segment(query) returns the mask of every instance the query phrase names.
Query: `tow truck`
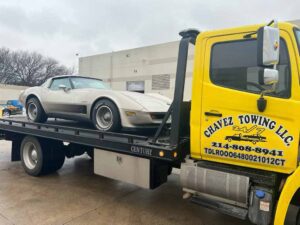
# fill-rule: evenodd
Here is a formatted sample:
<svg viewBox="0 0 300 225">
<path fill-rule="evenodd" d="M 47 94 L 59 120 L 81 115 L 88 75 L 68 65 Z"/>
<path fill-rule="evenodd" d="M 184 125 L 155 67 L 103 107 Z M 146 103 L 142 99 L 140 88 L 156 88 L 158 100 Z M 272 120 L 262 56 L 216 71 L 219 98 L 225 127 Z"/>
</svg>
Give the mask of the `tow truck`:
<svg viewBox="0 0 300 225">
<path fill-rule="evenodd" d="M 180 179 L 184 198 L 192 202 L 244 220 L 250 220 L 253 224 L 266 225 L 284 225 L 290 205 L 300 206 L 300 176 L 299 157 L 300 111 L 300 29 L 289 23 L 273 21 L 268 24 L 254 25 L 228 29 L 201 32 L 191 29 L 180 32 L 182 38 L 179 47 L 174 96 L 173 102 L 156 132 L 150 135 L 101 132 L 69 122 L 51 121 L 43 124 L 30 122 L 25 119 L 7 118 L 0 119 L 0 137 L 12 141 L 11 161 L 21 160 L 23 167 L 28 174 L 35 176 L 51 173 L 61 168 L 66 158 L 87 153 L 94 159 L 94 170 L 96 174 L 132 183 L 145 188 L 154 189 L 165 183 L 173 168 L 180 168 Z M 190 103 L 183 100 L 188 51 L 190 44 L 195 45 L 192 96 Z M 227 138 L 237 133 L 247 136 L 254 125 L 263 141 L 254 142 Z M 170 128 L 166 122 L 171 115 L 172 121 Z M 300 224 L 299 215 L 295 215 L 295 223 Z"/>
</svg>

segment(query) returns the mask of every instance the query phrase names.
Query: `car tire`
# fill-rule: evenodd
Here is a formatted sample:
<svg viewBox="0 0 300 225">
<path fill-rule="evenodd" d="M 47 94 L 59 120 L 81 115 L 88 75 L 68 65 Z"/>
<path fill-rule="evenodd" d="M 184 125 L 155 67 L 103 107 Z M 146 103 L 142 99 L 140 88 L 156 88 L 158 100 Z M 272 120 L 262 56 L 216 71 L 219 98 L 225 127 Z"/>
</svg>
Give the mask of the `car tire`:
<svg viewBox="0 0 300 225">
<path fill-rule="evenodd" d="M 22 141 L 20 149 L 21 162 L 24 169 L 26 173 L 32 176 L 38 176 L 48 174 L 56 171 L 62 167 L 64 163 L 65 159 L 65 155 L 63 151 L 62 145 L 57 142 L 50 143 L 38 138 L 30 136 L 26 136 Z"/>
<path fill-rule="evenodd" d="M 117 107 L 112 101 L 106 99 L 102 99 L 98 101 L 97 101 L 92 111 L 92 121 L 96 129 L 100 130 L 101 131 L 105 131 L 112 132 L 119 131 L 121 127 L 121 121 L 119 111 Z"/>
<path fill-rule="evenodd" d="M 27 118 L 31 121 L 35 122 L 42 123 L 47 121 L 47 116 L 42 106 L 37 98 L 30 98 L 27 102 L 26 106 L 26 110 Z"/>
<path fill-rule="evenodd" d="M 10 110 L 6 109 L 5 108 L 2 112 L 2 116 L 5 117 L 10 117 L 11 113 Z"/>
</svg>

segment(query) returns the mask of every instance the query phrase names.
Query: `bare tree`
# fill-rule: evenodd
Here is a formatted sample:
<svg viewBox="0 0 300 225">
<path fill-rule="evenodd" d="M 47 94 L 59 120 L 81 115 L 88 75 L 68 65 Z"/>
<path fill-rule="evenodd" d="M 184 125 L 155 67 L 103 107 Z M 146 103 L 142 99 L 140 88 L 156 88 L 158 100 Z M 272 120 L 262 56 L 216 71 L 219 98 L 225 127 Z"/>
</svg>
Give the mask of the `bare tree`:
<svg viewBox="0 0 300 225">
<path fill-rule="evenodd" d="M 6 48 L 0 48 L 0 83 L 6 83 L 10 80 L 11 72 L 11 57 L 10 50 Z"/>
<path fill-rule="evenodd" d="M 2 83 L 19 85 L 32 86 L 40 85 L 44 82 L 49 78 L 57 75 L 68 74 L 72 74 L 73 70 L 63 65 L 59 64 L 59 62 L 53 58 L 45 57 L 40 54 L 35 52 L 19 51 L 11 51 L 6 48 L 0 48 L 0 82 Z"/>
</svg>

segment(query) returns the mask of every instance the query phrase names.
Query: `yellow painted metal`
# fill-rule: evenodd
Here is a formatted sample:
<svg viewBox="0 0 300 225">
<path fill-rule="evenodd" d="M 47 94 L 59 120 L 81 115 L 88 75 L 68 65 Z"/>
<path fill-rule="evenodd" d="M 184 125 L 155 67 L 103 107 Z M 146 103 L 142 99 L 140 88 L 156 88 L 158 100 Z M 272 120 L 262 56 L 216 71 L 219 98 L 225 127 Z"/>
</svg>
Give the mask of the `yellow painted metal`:
<svg viewBox="0 0 300 225">
<path fill-rule="evenodd" d="M 283 225 L 284 223 L 289 204 L 293 196 L 300 187 L 300 178 L 299 180 L 300 174 L 300 167 L 298 167 L 293 174 L 288 177 L 282 191 L 280 195 L 279 202 L 278 200 L 274 221 L 274 225 Z"/>
<path fill-rule="evenodd" d="M 267 109 L 262 113 L 257 110 L 257 100 L 260 94 L 249 93 L 215 85 L 210 80 L 210 70 L 211 48 L 215 43 L 238 40 L 243 40 L 245 34 L 256 31 L 261 25 L 243 27 L 216 31 L 204 32 L 199 35 L 196 42 L 193 82 L 191 118 L 191 157 L 195 159 L 201 159 L 218 162 L 284 173 L 291 173 L 296 169 L 297 165 L 298 148 L 300 128 L 300 98 L 299 75 L 299 56 L 293 32 L 293 25 L 286 23 L 279 23 L 280 34 L 286 43 L 289 53 L 291 77 L 291 97 L 287 99 L 267 96 L 265 98 L 267 101 Z M 243 118 L 252 116 L 266 120 L 275 121 L 265 126 L 251 122 L 242 124 Z M 245 133 L 252 132 L 248 134 L 248 141 L 239 141 L 228 138 L 236 133 Z M 205 133 L 210 126 L 215 126 L 215 123 L 222 124 L 222 128 L 207 137 Z M 205 116 L 204 112 L 217 112 L 222 113 L 222 118 L 217 117 Z M 262 134 L 266 139 L 253 140 L 253 135 Z M 218 154 L 208 154 L 208 149 L 219 150 Z M 221 119 L 227 118 L 227 122 Z M 223 153 L 222 157 L 219 152 Z"/>
</svg>

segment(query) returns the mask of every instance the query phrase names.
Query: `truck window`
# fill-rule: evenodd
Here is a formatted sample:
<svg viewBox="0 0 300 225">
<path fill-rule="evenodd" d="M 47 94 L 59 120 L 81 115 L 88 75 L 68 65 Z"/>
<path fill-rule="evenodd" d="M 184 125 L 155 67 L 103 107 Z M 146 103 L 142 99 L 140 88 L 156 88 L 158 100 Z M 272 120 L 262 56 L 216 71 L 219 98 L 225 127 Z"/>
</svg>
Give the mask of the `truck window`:
<svg viewBox="0 0 300 225">
<path fill-rule="evenodd" d="M 217 43 L 212 47 L 211 58 L 211 64 L 210 77 L 212 82 L 217 85 L 243 91 L 255 93 L 261 93 L 263 87 L 258 83 L 259 79 L 258 74 L 259 68 L 257 65 L 257 42 L 254 38 L 250 40 L 244 40 L 227 42 Z M 270 95 L 283 98 L 290 98 L 290 85 L 291 81 L 290 74 L 289 58 L 286 44 L 282 38 L 280 44 L 280 61 L 277 67 L 279 71 L 279 81 L 277 85 L 276 93 L 271 93 Z"/>
<path fill-rule="evenodd" d="M 299 53 L 300 55 L 300 29 L 297 28 L 293 29 L 295 30 L 295 34 L 297 42 Z"/>
</svg>

